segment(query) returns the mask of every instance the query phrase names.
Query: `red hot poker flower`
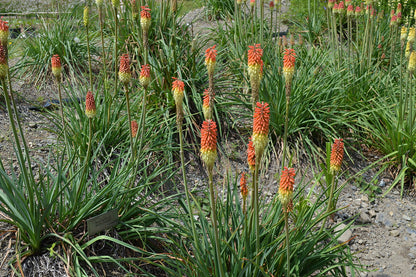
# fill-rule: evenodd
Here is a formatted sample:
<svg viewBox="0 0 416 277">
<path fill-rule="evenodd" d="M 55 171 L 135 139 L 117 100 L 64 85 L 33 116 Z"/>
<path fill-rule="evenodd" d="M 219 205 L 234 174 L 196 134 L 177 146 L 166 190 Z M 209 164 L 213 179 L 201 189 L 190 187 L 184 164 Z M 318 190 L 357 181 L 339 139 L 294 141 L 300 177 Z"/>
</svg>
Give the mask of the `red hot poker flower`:
<svg viewBox="0 0 416 277">
<path fill-rule="evenodd" d="M 150 71 L 150 65 L 146 64 L 144 65 L 142 65 L 141 68 L 139 79 L 141 85 L 145 88 L 149 85 L 151 80 Z"/>
<path fill-rule="evenodd" d="M 149 6 L 141 6 L 142 12 L 141 10 L 140 16 L 141 14 L 140 23 L 143 31 L 147 33 L 150 27 L 151 23 L 151 17 L 150 8 L 147 7 Z"/>
<path fill-rule="evenodd" d="M 131 126 L 132 136 L 134 139 L 137 135 L 138 128 L 138 124 L 137 121 L 133 120 L 132 122 L 131 120 Z"/>
<path fill-rule="evenodd" d="M 293 188 L 295 181 L 294 176 L 295 178 L 295 169 L 291 168 L 284 167 L 280 180 L 279 191 L 278 190 L 279 196 L 278 194 L 279 200 L 281 201 L 284 211 L 292 198 L 293 192 Z"/>
<path fill-rule="evenodd" d="M 214 47 L 209 48 L 206 50 L 205 59 L 205 64 L 207 67 L 208 74 L 211 75 L 213 74 L 216 62 L 216 60 L 217 50 L 215 49 L 216 45 L 212 46 Z"/>
<path fill-rule="evenodd" d="M 3 46 L 7 47 L 8 38 L 9 34 L 9 29 L 8 22 L 2 20 L 3 17 L 1 17 L 0 22 L 0 42 Z"/>
<path fill-rule="evenodd" d="M 124 54 L 120 57 L 119 72 L 119 76 L 120 82 L 126 85 L 130 82 L 131 78 L 130 61 L 129 56 L 128 54 Z"/>
<path fill-rule="evenodd" d="M 52 56 L 51 60 L 52 68 L 52 72 L 53 74 L 57 79 L 59 81 L 61 75 L 62 69 L 61 63 L 59 55 L 56 54 Z"/>
<path fill-rule="evenodd" d="M 94 97 L 91 91 L 88 91 L 86 97 L 86 106 L 85 113 L 89 119 L 95 117 L 96 113 L 96 107 Z"/>
<path fill-rule="evenodd" d="M 330 169 L 332 173 L 338 172 L 341 168 L 342 160 L 343 162 L 344 150 L 344 146 L 343 139 L 335 139 L 334 144 L 332 145 L 330 161 Z"/>
<path fill-rule="evenodd" d="M 215 160 L 217 156 L 217 129 L 216 124 L 213 120 L 208 120 L 203 122 L 201 132 L 201 157 L 210 172 L 212 170 Z"/>
<path fill-rule="evenodd" d="M 257 107 L 256 107 L 253 119 L 253 133 L 252 138 L 256 152 L 257 154 L 261 156 L 267 144 L 268 140 L 269 125 L 270 115 L 270 109 L 268 103 L 261 103 L 257 102 Z"/>
<path fill-rule="evenodd" d="M 245 176 L 245 172 L 243 172 L 240 180 L 240 187 L 241 195 L 244 201 L 246 199 L 248 195 L 247 180 Z"/>
</svg>

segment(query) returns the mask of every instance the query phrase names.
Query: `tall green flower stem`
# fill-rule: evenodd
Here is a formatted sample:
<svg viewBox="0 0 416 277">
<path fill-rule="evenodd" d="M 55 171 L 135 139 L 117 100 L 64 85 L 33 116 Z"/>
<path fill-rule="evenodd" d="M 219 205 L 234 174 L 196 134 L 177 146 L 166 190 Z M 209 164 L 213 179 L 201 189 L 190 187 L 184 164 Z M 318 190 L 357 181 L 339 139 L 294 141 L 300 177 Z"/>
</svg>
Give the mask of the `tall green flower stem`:
<svg viewBox="0 0 416 277">
<path fill-rule="evenodd" d="M 114 93 L 113 97 L 110 97 L 107 114 L 107 124 L 109 124 L 110 120 L 110 118 L 111 106 L 114 99 L 117 95 L 118 91 L 118 72 L 117 68 L 118 64 L 118 51 L 117 47 L 118 39 L 118 24 L 117 11 L 117 7 L 113 7 L 114 15 L 115 29 L 114 48 L 114 72 L 115 76 L 114 85 Z"/>
<path fill-rule="evenodd" d="M 87 156 L 86 156 L 84 164 L 84 168 L 81 177 L 81 182 L 84 183 L 84 179 L 86 176 L 86 174 L 90 164 L 91 149 L 92 139 L 92 118 L 88 118 L 89 124 L 89 136 L 87 152 Z M 77 198 L 75 199 L 79 199 L 79 193 L 81 190 L 79 189 L 77 193 Z"/>
<path fill-rule="evenodd" d="M 66 123 L 64 115 L 63 102 L 61 90 L 61 82 L 57 77 L 56 79 L 58 86 L 59 101 L 60 105 L 60 109 L 62 124 L 63 132 L 65 140 L 65 143 L 68 143 L 66 131 Z"/>
<path fill-rule="evenodd" d="M 136 156 L 136 151 L 135 146 L 133 141 L 132 130 L 131 121 L 131 117 L 129 95 L 129 90 L 128 85 L 124 85 L 124 87 L 126 98 L 126 102 L 128 119 L 130 139 L 131 152 L 132 152 L 131 160 L 132 162 L 135 160 Z M 142 129 L 142 133 L 144 132 Z"/>
<path fill-rule="evenodd" d="M 225 276 L 223 269 L 221 257 L 221 254 L 219 240 L 219 236 L 218 232 L 219 232 L 217 220 L 216 202 L 214 193 L 212 168 L 208 168 L 209 185 L 210 193 L 210 200 L 212 217 L 212 221 L 214 232 L 215 243 L 216 255 L 216 259 L 217 265 L 219 272 L 219 276 L 221 277 Z"/>
<path fill-rule="evenodd" d="M 17 150 L 17 154 L 19 157 L 19 162 L 24 163 L 25 160 L 23 155 L 22 150 L 19 139 L 18 134 L 13 116 L 12 108 L 11 107 L 9 93 L 7 88 L 6 81 L 3 77 L 1 81 L 6 102 L 6 106 L 7 110 L 15 141 Z M 31 208 L 34 208 L 34 202 L 35 198 L 34 195 L 33 186 L 29 185 L 31 180 L 33 182 L 33 174 L 31 175 L 31 179 L 30 181 L 26 165 L 21 163 L 20 169 L 21 168 L 23 174 L 22 174 L 25 181 L 28 194 L 28 198 L 30 205 Z M 26 154 L 26 156 L 29 156 L 27 147 L 25 150 Z"/>
<path fill-rule="evenodd" d="M 332 175 L 330 176 L 331 180 L 330 189 L 329 195 L 329 198 L 326 212 L 327 216 L 325 218 L 320 230 L 321 233 L 325 227 L 328 217 L 328 215 L 329 213 L 334 211 L 334 194 L 336 183 L 335 184 L 336 177 L 335 173 L 328 173 Z"/>
<path fill-rule="evenodd" d="M 289 233 L 288 214 L 288 207 L 286 206 L 284 211 L 285 229 L 286 248 L 287 263 L 286 264 L 287 272 L 287 276 L 290 276 L 290 246 Z"/>
<path fill-rule="evenodd" d="M 88 56 L 89 70 L 89 75 L 90 87 L 90 91 L 93 91 L 92 74 L 91 57 L 90 48 L 89 31 L 89 24 L 87 24 L 85 25 L 86 29 L 87 47 Z"/>
<path fill-rule="evenodd" d="M 343 32 L 342 17 L 343 15 L 341 14 L 343 13 L 339 14 L 339 34 L 340 46 L 338 48 L 339 56 L 338 54 L 339 62 L 338 64 L 340 68 L 340 66 L 342 62 L 342 58 L 343 46 Z"/>
<path fill-rule="evenodd" d="M 391 44 L 391 51 L 389 61 L 389 74 L 391 74 L 391 70 L 393 61 L 394 60 L 393 57 L 395 52 L 396 36 L 397 26 L 395 25 L 394 24 L 391 28 L 391 38 L 390 36 Z"/>
<path fill-rule="evenodd" d="M 142 152 L 143 146 L 143 138 L 145 131 L 145 121 L 146 113 L 147 105 L 146 107 L 147 95 L 147 88 L 143 88 L 142 106 L 141 111 L 140 124 L 139 128 L 140 132 L 139 151 L 138 152 L 139 154 Z"/>
<path fill-rule="evenodd" d="M 180 118 L 178 115 L 177 122 L 177 126 L 179 134 L 180 146 L 180 155 L 182 171 L 184 187 L 185 188 L 185 192 L 188 208 L 189 215 L 191 224 L 192 232 L 193 237 L 195 246 L 198 251 L 198 241 L 195 227 L 193 211 L 191 204 L 191 199 L 186 176 L 184 157 L 183 134 L 182 126 L 182 122 L 183 118 Z"/>
<path fill-rule="evenodd" d="M 260 240 L 259 219 L 259 201 L 258 188 L 259 170 L 261 159 L 261 157 L 263 153 L 256 153 L 256 161 L 254 173 L 253 184 L 253 202 L 252 200 L 253 208 L 254 226 L 256 241 L 256 259 L 258 262 L 258 256 L 260 249 Z"/>
<path fill-rule="evenodd" d="M 260 44 L 264 45 L 263 44 L 264 34 L 264 0 L 260 0 Z"/>
<path fill-rule="evenodd" d="M 283 141 L 284 139 L 283 148 L 283 156 L 281 164 L 281 168 L 283 171 L 286 160 L 287 152 L 287 139 L 288 133 L 289 115 L 290 97 L 291 87 L 291 83 L 287 83 L 286 86 L 286 110 L 285 117 L 284 132 Z"/>
<path fill-rule="evenodd" d="M 99 6 L 98 9 L 100 27 L 100 31 L 102 50 L 102 61 L 104 73 L 104 97 L 107 104 L 109 102 L 108 87 L 107 65 L 106 60 L 106 53 L 105 48 L 104 35 L 103 28 L 104 30 L 103 23 L 103 15 L 102 6 Z M 108 108 L 107 113 L 107 128 L 109 127 L 110 117 L 110 108 Z"/>
</svg>

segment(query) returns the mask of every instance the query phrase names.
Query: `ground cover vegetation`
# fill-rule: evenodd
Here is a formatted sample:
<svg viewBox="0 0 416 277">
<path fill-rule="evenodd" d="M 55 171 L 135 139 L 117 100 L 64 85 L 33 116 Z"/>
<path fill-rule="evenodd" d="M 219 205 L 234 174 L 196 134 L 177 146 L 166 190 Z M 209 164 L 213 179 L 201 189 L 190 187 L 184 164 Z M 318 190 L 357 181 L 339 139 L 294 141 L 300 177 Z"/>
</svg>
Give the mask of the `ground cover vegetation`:
<svg viewBox="0 0 416 277">
<path fill-rule="evenodd" d="M 337 225 L 330 221 L 337 209 L 336 201 L 344 186 L 353 181 L 342 166 L 345 142 L 349 153 L 370 149 L 384 155 L 377 163 L 381 170 L 394 169 L 395 179 L 390 188 L 399 185 L 402 192 L 413 183 L 416 165 L 415 148 L 414 73 L 416 66 L 414 10 L 410 4 L 383 1 L 307 2 L 306 14 L 292 18 L 293 32 L 280 37 L 279 0 L 255 5 L 255 1 L 206 1 L 212 18 L 224 18 L 207 37 L 193 37 L 179 16 L 181 5 L 175 1 L 110 1 L 98 0 L 74 11 L 77 16 L 65 15 L 44 21 L 37 36 L 20 43 L 9 43 L 8 22 L 0 20 L 0 75 L 3 106 L 8 111 L 19 169 L 12 171 L 0 158 L 0 209 L 5 221 L 16 228 L 16 254 L 8 264 L 17 275 L 21 275 L 25 257 L 48 251 L 64 263 L 70 276 L 100 276 L 101 264 L 111 264 L 127 274 L 155 276 L 234 276 L 353 276 L 364 268 L 349 250 L 347 243 L 338 243 L 337 239 L 346 230 L 336 231 Z M 16 106 L 11 75 L 43 82 L 53 75 L 59 106 L 59 110 L 47 112 L 59 142 L 38 172 L 32 170 L 33 159 L 28 149 Z M 216 158 L 227 150 L 220 143 L 231 134 L 238 134 L 247 146 L 247 169 L 244 174 L 226 169 Z M 117 232 L 88 235 L 86 219 L 116 209 L 118 217 Z M 269 169 L 271 150 L 281 153 L 276 175 L 280 191 L 267 203 L 262 195 L 263 173 Z M 207 183 L 204 189 L 191 189 L 186 169 L 190 160 L 200 157 L 204 170 L 191 173 L 202 176 Z M 125 249 L 124 255 L 93 252 L 97 243 Z M 301 176 L 299 159 L 304 152 L 308 155 L 312 174 Z M 9 68 L 8 55 L 19 51 L 23 57 L 14 68 Z M 210 199 L 206 206 L 203 198 Z"/>
</svg>

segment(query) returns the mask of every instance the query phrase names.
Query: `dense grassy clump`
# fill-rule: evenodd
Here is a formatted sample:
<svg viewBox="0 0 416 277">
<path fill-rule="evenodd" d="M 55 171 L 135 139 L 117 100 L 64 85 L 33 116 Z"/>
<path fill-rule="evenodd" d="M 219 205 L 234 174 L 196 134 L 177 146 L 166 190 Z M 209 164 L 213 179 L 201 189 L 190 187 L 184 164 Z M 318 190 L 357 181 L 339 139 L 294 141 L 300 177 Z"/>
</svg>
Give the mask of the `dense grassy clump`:
<svg viewBox="0 0 416 277">
<path fill-rule="evenodd" d="M 364 269 L 348 249 L 348 242 L 338 243 L 338 239 L 346 229 L 336 232 L 337 224 L 330 224 L 328 219 L 337 211 L 336 202 L 345 184 L 337 184 L 343 169 L 344 142 L 356 150 L 365 145 L 386 155 L 383 169 L 398 165 L 397 177 L 391 187 L 400 182 L 403 190 L 406 183 L 414 177 L 416 167 L 415 146 L 415 119 L 413 86 L 416 52 L 406 51 L 406 44 L 413 45 L 411 28 L 399 35 L 400 22 L 392 21 L 394 17 L 332 10 L 324 3 L 302 2 L 304 12 L 294 18 L 288 36 L 280 37 L 280 17 L 274 9 L 265 20 L 265 4 L 255 14 L 237 1 L 206 1 L 209 13 L 224 19 L 205 37 L 192 37 L 188 25 L 180 20 L 177 1 L 137 1 L 98 1 L 81 15 L 79 7 L 74 10 L 75 18 L 63 15 L 43 22 L 38 35 L 21 42 L 21 59 L 17 67 L 18 76 L 40 81 L 48 74 L 53 54 L 52 70 L 58 95 L 69 94 L 69 105 L 60 104 L 60 111 L 47 113 L 58 143 L 50 152 L 48 162 L 40 164 L 38 173 L 33 171 L 34 160 L 28 149 L 17 111 L 4 49 L 8 44 L 0 40 L 0 80 L 13 134 L 19 169 L 9 172 L 7 164 L 0 160 L 0 209 L 5 216 L 3 220 L 17 228 L 16 247 L 18 254 L 9 264 L 18 273 L 22 256 L 37 254 L 47 250 L 64 261 L 68 272 L 77 276 L 99 275 L 99 264 L 112 263 L 127 274 L 151 275 L 156 266 L 168 276 L 303 276 L 318 275 L 347 276 Z M 245 178 L 227 168 L 224 160 L 227 150 L 222 144 L 228 134 L 240 134 L 238 141 L 248 143 L 248 172 Z M 86 223 L 91 217 L 115 210 L 118 216 L 117 234 L 88 235 Z M 279 170 L 270 173 L 277 176 L 279 191 L 269 199 L 264 197 L 262 173 L 270 170 L 270 149 L 278 153 Z M 308 163 L 321 166 L 309 180 L 298 174 L 297 154 L 303 151 L 311 154 Z M 190 166 L 199 155 L 206 170 L 190 172 L 208 184 L 201 189 L 188 182 Z M 95 243 L 109 244 L 123 249 L 124 255 L 96 255 L 92 249 Z M 6 32 L 6 26 L 0 21 L 0 32 Z M 401 18 L 411 26 L 413 18 Z M 385 10 L 385 6 L 377 5 L 378 11 Z"/>
</svg>

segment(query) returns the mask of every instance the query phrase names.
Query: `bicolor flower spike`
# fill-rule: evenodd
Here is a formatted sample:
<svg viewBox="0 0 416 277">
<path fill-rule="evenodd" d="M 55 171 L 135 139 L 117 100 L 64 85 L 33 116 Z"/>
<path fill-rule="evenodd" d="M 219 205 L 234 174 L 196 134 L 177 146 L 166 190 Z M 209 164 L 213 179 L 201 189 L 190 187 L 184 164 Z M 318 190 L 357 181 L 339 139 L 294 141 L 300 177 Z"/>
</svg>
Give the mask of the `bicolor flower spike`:
<svg viewBox="0 0 416 277">
<path fill-rule="evenodd" d="M 182 104 L 184 96 L 184 82 L 179 80 L 178 79 L 173 77 L 174 80 L 172 84 L 172 90 L 174 99 L 177 106 L 182 106 Z"/>
<path fill-rule="evenodd" d="M 257 44 L 253 46 L 249 46 L 248 55 L 248 71 L 250 78 L 256 80 L 260 81 L 263 71 L 263 63 L 262 59 L 263 51 L 260 46 L 260 44 Z"/>
<path fill-rule="evenodd" d="M 295 169 L 291 168 L 284 167 L 284 168 L 281 175 L 278 193 L 278 197 L 282 204 L 283 210 L 288 210 L 286 208 L 292 199 L 293 195 L 294 185 L 295 181 L 294 176 L 295 178 Z"/>
<path fill-rule="evenodd" d="M 55 54 L 51 59 L 52 68 L 52 72 L 55 77 L 59 82 L 60 80 L 61 75 L 62 71 L 62 68 L 60 59 L 59 55 Z"/>
<path fill-rule="evenodd" d="M 151 12 L 150 14 L 151 9 L 146 5 L 147 6 L 141 6 L 140 18 L 140 22 L 142 29 L 144 32 L 148 32 L 149 29 L 151 24 Z"/>
<path fill-rule="evenodd" d="M 261 156 L 268 142 L 269 123 L 270 117 L 270 109 L 268 103 L 261 103 L 257 102 L 257 107 L 256 107 L 253 119 L 253 129 L 252 140 L 254 144 L 255 149 L 255 153 L 261 158 Z"/>
<path fill-rule="evenodd" d="M 88 91 L 86 97 L 86 103 L 85 101 L 86 106 L 85 113 L 88 118 L 92 118 L 95 117 L 96 113 L 96 107 L 94 97 L 91 91 Z"/>
<path fill-rule="evenodd" d="M 8 65 L 6 52 L 6 48 L 1 43 L 0 45 L 0 79 L 4 79 L 3 80 L 6 78 L 8 70 Z"/>
<path fill-rule="evenodd" d="M 129 56 L 128 54 L 124 54 L 120 57 L 119 74 L 119 78 L 120 82 L 124 84 L 124 85 L 128 85 L 131 79 L 130 61 Z"/>
<path fill-rule="evenodd" d="M 283 59 L 283 73 L 285 80 L 286 84 L 290 84 L 292 81 L 294 73 L 295 67 L 296 54 L 294 50 L 295 49 L 286 49 L 285 52 Z"/>
<path fill-rule="evenodd" d="M 139 79 L 141 85 L 145 88 L 147 88 L 150 83 L 151 79 L 150 72 L 150 65 L 146 64 L 144 65 L 142 65 L 141 68 Z"/>
<path fill-rule="evenodd" d="M 205 59 L 205 64 L 207 68 L 208 74 L 211 75 L 214 73 L 215 66 L 216 64 L 216 60 L 217 50 L 215 49 L 216 45 L 212 46 L 214 47 L 209 48 L 206 50 Z"/>
<path fill-rule="evenodd" d="M 338 172 L 341 168 L 342 163 L 344 154 L 344 146 L 343 139 L 335 139 L 334 144 L 332 145 L 330 161 L 330 170 L 333 174 L 334 173 Z"/>
<path fill-rule="evenodd" d="M 7 47 L 8 40 L 9 34 L 9 29 L 8 22 L 2 20 L 2 17 L 0 20 L 0 44 L 1 44 L 6 47 Z"/>
<path fill-rule="evenodd" d="M 204 162 L 207 167 L 208 171 L 212 171 L 215 161 L 217 157 L 217 129 L 216 124 L 213 120 L 208 120 L 203 122 L 201 132 L 201 158 Z"/>
</svg>

